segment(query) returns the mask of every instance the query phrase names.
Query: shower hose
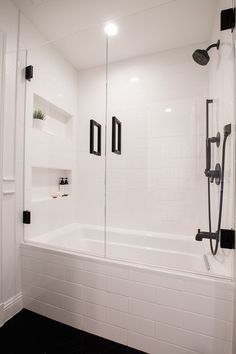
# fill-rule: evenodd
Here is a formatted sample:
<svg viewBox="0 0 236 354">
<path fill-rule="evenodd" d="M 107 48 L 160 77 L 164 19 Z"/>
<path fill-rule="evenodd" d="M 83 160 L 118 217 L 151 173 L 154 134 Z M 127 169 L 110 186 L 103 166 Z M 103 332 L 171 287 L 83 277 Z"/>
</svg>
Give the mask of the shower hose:
<svg viewBox="0 0 236 354">
<path fill-rule="evenodd" d="M 225 158 L 226 142 L 228 137 L 230 133 L 226 132 L 224 132 L 224 137 L 222 151 L 222 168 L 221 172 L 220 193 L 220 201 L 219 208 L 218 221 L 216 235 L 216 239 L 215 237 L 216 242 L 214 246 L 213 245 L 212 229 L 211 210 L 211 196 L 210 177 L 208 177 L 208 213 L 209 223 L 210 241 L 210 246 L 212 254 L 212 255 L 216 255 L 218 250 L 219 242 L 220 238 L 220 234 L 222 215 L 223 202 L 224 190 L 224 183 L 225 163 Z"/>
</svg>

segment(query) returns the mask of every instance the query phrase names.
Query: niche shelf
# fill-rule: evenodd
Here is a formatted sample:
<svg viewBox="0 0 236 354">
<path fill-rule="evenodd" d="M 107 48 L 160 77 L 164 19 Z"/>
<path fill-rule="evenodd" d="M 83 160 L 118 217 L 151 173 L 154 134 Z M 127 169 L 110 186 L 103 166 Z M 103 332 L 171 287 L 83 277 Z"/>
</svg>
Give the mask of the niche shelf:
<svg viewBox="0 0 236 354">
<path fill-rule="evenodd" d="M 32 118 L 33 129 L 31 131 L 31 159 L 33 167 L 61 169 L 67 170 L 72 169 L 73 163 L 73 157 L 74 153 L 73 148 L 73 118 L 70 114 L 38 95 L 34 94 L 34 99 L 33 103 L 34 109 L 41 109 L 46 115 L 46 119 L 40 122 L 41 129 L 38 125 L 39 122 Z"/>
<path fill-rule="evenodd" d="M 37 129 L 44 133 L 65 139 L 68 138 L 70 139 L 72 134 L 72 116 L 67 112 L 50 102 L 44 98 L 34 93 L 33 104 L 34 110 L 39 109 L 43 111 L 46 115 L 46 119 L 41 123 L 43 123 L 41 129 L 35 124 L 34 124 L 36 120 L 32 118 L 33 120 L 33 128 Z"/>
<path fill-rule="evenodd" d="M 46 202 L 50 202 L 50 201 L 54 202 L 59 201 L 63 203 L 63 200 L 69 200 L 71 193 L 71 180 L 72 170 L 67 170 L 50 168 L 32 167 L 32 203 Z M 59 191 L 59 181 L 61 177 L 67 177 L 69 182 L 69 196 L 54 198 L 53 199 L 52 194 Z"/>
</svg>

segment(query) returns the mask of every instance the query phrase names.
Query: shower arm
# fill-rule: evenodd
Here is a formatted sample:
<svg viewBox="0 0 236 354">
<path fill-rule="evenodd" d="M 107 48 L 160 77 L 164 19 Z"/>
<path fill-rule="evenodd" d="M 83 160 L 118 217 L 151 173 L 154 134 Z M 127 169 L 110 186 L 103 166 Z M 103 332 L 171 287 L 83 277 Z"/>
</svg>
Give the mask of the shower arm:
<svg viewBox="0 0 236 354">
<path fill-rule="evenodd" d="M 206 50 L 207 52 L 211 49 L 216 47 L 218 50 L 220 45 L 220 41 L 219 39 L 216 43 L 212 44 L 209 46 L 208 46 Z"/>
</svg>

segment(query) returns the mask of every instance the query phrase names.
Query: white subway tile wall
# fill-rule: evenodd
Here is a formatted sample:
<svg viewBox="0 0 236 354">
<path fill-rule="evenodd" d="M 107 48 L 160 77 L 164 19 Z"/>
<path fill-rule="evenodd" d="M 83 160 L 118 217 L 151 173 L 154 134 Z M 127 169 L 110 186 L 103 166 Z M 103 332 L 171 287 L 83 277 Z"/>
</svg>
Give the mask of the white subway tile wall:
<svg viewBox="0 0 236 354">
<path fill-rule="evenodd" d="M 60 253 L 26 245 L 22 245 L 22 271 L 24 307 L 28 309 L 74 327 L 144 351 L 151 354 L 230 354 L 232 344 L 233 296 L 234 286 L 230 281 L 165 272 L 156 270 L 140 269 L 134 266 L 121 264 L 106 260 Z"/>
</svg>

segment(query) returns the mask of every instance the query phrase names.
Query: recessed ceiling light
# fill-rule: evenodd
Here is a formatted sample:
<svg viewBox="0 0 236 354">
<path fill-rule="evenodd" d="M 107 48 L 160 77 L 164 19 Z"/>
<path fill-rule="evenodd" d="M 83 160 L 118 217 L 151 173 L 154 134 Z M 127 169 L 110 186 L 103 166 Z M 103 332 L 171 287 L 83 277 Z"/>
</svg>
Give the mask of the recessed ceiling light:
<svg viewBox="0 0 236 354">
<path fill-rule="evenodd" d="M 118 30 L 118 28 L 116 24 L 112 23 L 108 23 L 105 27 L 104 29 L 105 33 L 109 36 L 113 36 L 117 34 Z"/>
<path fill-rule="evenodd" d="M 135 83 L 139 82 L 139 78 L 137 77 L 134 77 L 130 78 L 130 80 L 131 83 Z"/>
<path fill-rule="evenodd" d="M 165 112 L 169 113 L 173 111 L 172 110 L 171 108 L 167 108 L 166 107 Z"/>
</svg>

